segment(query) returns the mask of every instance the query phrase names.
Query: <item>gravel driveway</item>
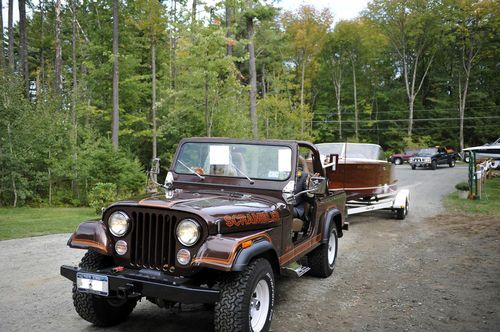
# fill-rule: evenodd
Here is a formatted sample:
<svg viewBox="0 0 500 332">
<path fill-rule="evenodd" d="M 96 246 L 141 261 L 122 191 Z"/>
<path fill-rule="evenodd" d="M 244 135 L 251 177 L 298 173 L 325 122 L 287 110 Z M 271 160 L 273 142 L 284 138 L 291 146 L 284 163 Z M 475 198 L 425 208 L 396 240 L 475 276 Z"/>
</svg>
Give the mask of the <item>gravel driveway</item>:
<svg viewBox="0 0 500 332">
<path fill-rule="evenodd" d="M 283 278 L 277 283 L 277 301 L 272 327 L 273 331 L 422 330 L 497 330 L 500 325 L 500 220 L 485 218 L 470 220 L 465 216 L 436 216 L 444 212 L 439 199 L 453 189 L 454 184 L 466 178 L 466 167 L 442 168 L 435 171 L 411 170 L 407 164 L 396 167 L 401 186 L 411 189 L 410 216 L 404 221 L 393 219 L 390 212 L 376 212 L 350 217 L 350 229 L 339 242 L 339 253 L 336 270 L 331 278 L 321 279 L 305 276 L 299 279 Z M 0 331 L 50 330 L 54 331 L 81 330 L 90 331 L 99 330 L 80 318 L 73 309 L 70 282 L 58 275 L 61 264 L 77 264 L 84 252 L 65 247 L 69 233 L 17 240 L 0 241 Z M 183 307 L 182 311 L 161 309 L 144 300 L 136 308 L 128 321 L 106 331 L 212 331 L 212 311 L 202 306 Z"/>
</svg>

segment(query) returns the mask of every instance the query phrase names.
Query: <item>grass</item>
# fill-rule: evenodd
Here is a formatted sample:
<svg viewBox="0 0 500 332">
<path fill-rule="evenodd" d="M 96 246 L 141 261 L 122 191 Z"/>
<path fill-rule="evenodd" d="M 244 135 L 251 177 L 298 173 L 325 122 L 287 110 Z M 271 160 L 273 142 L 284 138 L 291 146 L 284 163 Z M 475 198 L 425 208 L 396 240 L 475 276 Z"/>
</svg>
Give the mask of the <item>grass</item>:
<svg viewBox="0 0 500 332">
<path fill-rule="evenodd" d="M 22 208 L 0 208 L 0 240 L 61 233 L 71 232 L 75 230 L 77 225 L 81 222 L 87 220 L 96 219 L 100 217 L 95 214 L 95 210 L 91 208 L 32 208 L 24 207 Z"/>
<path fill-rule="evenodd" d="M 454 212 L 460 212 L 475 213 L 500 216 L 500 177 L 489 179 L 488 178 L 483 186 L 483 193 L 480 200 L 468 200 L 460 199 L 457 192 L 454 192 L 444 198 L 444 205 L 450 210 Z"/>
</svg>

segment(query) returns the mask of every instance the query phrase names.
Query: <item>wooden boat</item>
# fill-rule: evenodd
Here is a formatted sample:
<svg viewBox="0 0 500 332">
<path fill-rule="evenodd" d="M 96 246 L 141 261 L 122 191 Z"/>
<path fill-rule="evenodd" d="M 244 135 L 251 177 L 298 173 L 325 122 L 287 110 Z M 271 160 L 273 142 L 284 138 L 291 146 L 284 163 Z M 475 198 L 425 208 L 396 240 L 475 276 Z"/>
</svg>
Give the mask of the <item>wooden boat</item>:
<svg viewBox="0 0 500 332">
<path fill-rule="evenodd" d="M 340 157 L 335 171 L 328 167 L 326 174 L 329 180 L 329 190 L 345 190 L 348 200 L 368 199 L 384 194 L 395 193 L 397 188 L 395 176 L 394 165 L 386 160 L 382 149 L 379 145 L 373 144 L 349 143 L 322 143 L 316 145 L 321 155 L 322 160 L 327 160 L 331 154 L 336 154 Z"/>
</svg>

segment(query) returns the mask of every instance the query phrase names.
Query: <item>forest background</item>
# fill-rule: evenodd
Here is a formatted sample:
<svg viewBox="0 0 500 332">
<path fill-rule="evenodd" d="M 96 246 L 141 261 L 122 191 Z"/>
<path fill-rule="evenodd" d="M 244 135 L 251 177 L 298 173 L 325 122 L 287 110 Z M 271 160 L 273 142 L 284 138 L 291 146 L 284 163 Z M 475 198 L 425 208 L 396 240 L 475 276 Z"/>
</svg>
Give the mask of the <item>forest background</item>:
<svg viewBox="0 0 500 332">
<path fill-rule="evenodd" d="M 86 206 L 99 191 L 111 192 L 114 197 L 123 197 L 143 191 L 151 158 L 161 157 L 163 170 L 167 169 L 180 138 L 197 136 L 219 136 L 239 138 L 268 138 L 309 140 L 315 143 L 341 141 L 378 143 L 389 153 L 406 148 L 440 144 L 461 148 L 493 141 L 500 133 L 499 86 L 500 4 L 493 0 L 372 0 L 356 19 L 333 22 L 334 13 L 303 5 L 293 12 L 280 10 L 278 2 L 259 0 L 221 0 L 208 4 L 198 0 L 150 0 L 120 1 L 116 0 L 18 1 L 19 22 L 13 23 L 13 0 L 0 0 L 0 7 L 8 6 L 8 17 L 1 15 L 0 54 L 0 206 Z"/>
</svg>

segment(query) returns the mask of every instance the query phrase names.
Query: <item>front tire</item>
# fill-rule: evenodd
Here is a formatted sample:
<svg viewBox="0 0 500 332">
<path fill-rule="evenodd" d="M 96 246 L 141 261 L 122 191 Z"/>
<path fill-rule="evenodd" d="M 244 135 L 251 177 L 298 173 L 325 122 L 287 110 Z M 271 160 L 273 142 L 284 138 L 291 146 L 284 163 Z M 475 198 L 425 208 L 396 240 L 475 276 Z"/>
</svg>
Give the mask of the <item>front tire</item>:
<svg viewBox="0 0 500 332">
<path fill-rule="evenodd" d="M 81 317 L 97 326 L 106 327 L 115 325 L 125 321 L 136 306 L 137 299 L 125 299 L 121 300 L 117 299 L 104 297 L 92 294 L 82 293 L 77 290 L 76 283 L 73 286 L 73 301 L 76 311 Z M 95 271 L 99 269 L 108 267 L 112 265 L 111 257 L 100 254 L 94 251 L 89 250 L 82 259 L 79 267 L 88 271 Z"/>
<path fill-rule="evenodd" d="M 308 264 L 311 269 L 309 273 L 314 276 L 324 278 L 329 277 L 333 273 L 335 266 L 337 254 L 338 244 L 338 240 L 337 233 L 335 225 L 332 225 L 330 231 L 328 242 L 322 244 L 308 255 Z"/>
<path fill-rule="evenodd" d="M 437 168 L 437 161 L 435 160 L 434 159 L 431 163 L 431 168 L 432 170 L 436 170 Z"/>
<path fill-rule="evenodd" d="M 269 330 L 273 311 L 275 290 L 273 270 L 267 259 L 259 258 L 250 263 L 244 271 L 229 274 L 219 283 L 221 294 L 220 300 L 215 307 L 215 315 L 214 320 L 215 330 L 219 332 L 242 331 L 253 331 L 257 332 Z"/>
<path fill-rule="evenodd" d="M 414 170 L 416 169 L 416 165 L 411 165 L 411 169 Z"/>
</svg>

